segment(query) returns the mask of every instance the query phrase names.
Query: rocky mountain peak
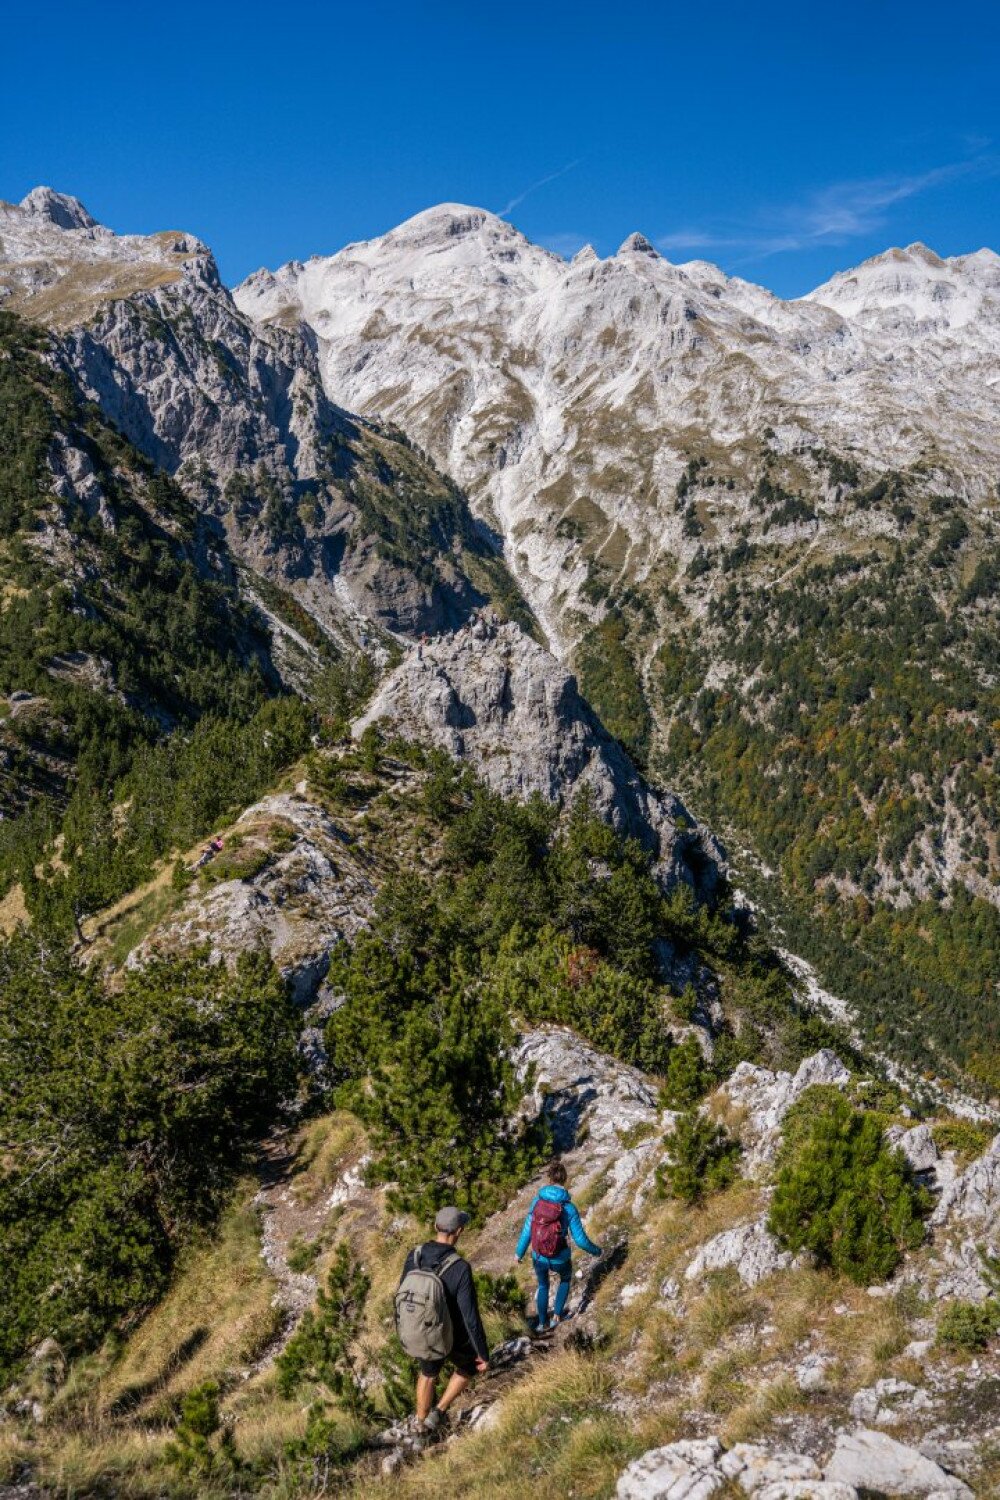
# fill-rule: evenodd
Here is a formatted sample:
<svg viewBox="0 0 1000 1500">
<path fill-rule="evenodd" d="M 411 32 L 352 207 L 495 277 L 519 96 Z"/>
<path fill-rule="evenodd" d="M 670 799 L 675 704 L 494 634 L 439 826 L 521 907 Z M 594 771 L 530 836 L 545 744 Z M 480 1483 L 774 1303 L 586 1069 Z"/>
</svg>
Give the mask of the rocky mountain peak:
<svg viewBox="0 0 1000 1500">
<path fill-rule="evenodd" d="M 46 219 L 54 225 L 65 230 L 97 228 L 97 223 L 77 197 L 59 193 L 46 186 L 37 186 L 21 200 L 19 207 L 31 215 Z"/>
<path fill-rule="evenodd" d="M 632 253 L 647 255 L 659 259 L 659 253 L 648 239 L 639 232 L 632 232 L 622 243 L 616 253 L 620 256 Z"/>
<path fill-rule="evenodd" d="M 530 249 L 530 242 L 508 221 L 485 209 L 456 203 L 444 203 L 423 211 L 407 220 L 384 236 L 348 247 L 351 253 L 365 252 L 372 260 L 388 251 L 396 254 L 418 251 L 427 254 L 458 254 L 463 258 L 472 253 L 488 256 L 502 246 L 518 246 Z"/>
<path fill-rule="evenodd" d="M 834 307 L 841 315 L 869 327 L 876 321 L 896 330 L 899 318 L 929 331 L 951 332 L 986 323 L 995 329 L 1000 321 L 1000 279 L 996 274 L 996 258 L 990 253 L 944 258 L 919 241 L 902 248 L 892 248 L 833 278 L 802 300 Z"/>
</svg>

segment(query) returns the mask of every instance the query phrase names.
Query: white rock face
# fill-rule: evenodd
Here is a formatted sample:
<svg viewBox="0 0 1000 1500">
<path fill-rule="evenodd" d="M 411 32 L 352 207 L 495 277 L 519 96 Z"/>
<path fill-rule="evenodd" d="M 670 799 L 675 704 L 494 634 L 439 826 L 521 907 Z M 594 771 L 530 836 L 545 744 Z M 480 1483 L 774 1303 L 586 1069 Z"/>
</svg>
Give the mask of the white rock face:
<svg viewBox="0 0 1000 1500">
<path fill-rule="evenodd" d="M 761 1218 L 735 1227 L 717 1235 L 703 1245 L 686 1268 L 685 1277 L 688 1281 L 700 1280 L 709 1272 L 734 1266 L 743 1285 L 754 1286 L 779 1270 L 788 1268 L 793 1262 L 792 1253 L 782 1250 L 777 1240 L 767 1229 L 765 1219 Z"/>
<path fill-rule="evenodd" d="M 930 1126 L 924 1124 L 910 1129 L 899 1126 L 890 1127 L 886 1132 L 886 1141 L 900 1150 L 915 1172 L 922 1173 L 935 1172 L 941 1161 L 941 1155 L 935 1142 Z"/>
<path fill-rule="evenodd" d="M 456 624 L 483 598 L 463 572 L 463 548 L 449 540 L 420 560 L 433 566 L 433 574 L 392 560 L 367 526 L 362 495 L 419 507 L 426 495 L 455 507 L 455 494 L 413 449 L 340 410 L 325 394 L 311 340 L 301 328 L 259 325 L 238 309 L 207 246 L 188 234 L 118 235 L 94 221 L 77 200 L 41 187 L 17 205 L 0 202 L 0 305 L 51 327 L 60 337 L 53 357 L 65 365 L 88 398 L 156 465 L 179 476 L 199 506 L 223 525 L 231 550 L 245 565 L 285 589 L 337 639 L 363 641 L 374 625 L 415 634 Z M 465 515 L 464 545 L 493 560 L 493 550 Z"/>
<path fill-rule="evenodd" d="M 1000 1134 L 998 1134 L 982 1157 L 978 1158 L 945 1189 L 934 1211 L 931 1221 L 934 1225 L 956 1224 L 974 1226 L 989 1235 L 1000 1230 Z"/>
<path fill-rule="evenodd" d="M 972 1497 L 973 1493 L 968 1486 L 915 1449 L 899 1442 L 884 1433 L 863 1429 L 854 1433 L 838 1435 L 834 1452 L 825 1469 L 825 1477 L 868 1491 L 893 1496 L 932 1496 Z"/>
<path fill-rule="evenodd" d="M 252 276 L 234 293 L 241 308 L 259 321 L 283 325 L 303 317 L 315 334 L 328 393 L 351 408 L 391 416 L 478 497 L 483 515 L 496 517 L 520 580 L 555 641 L 566 629 L 564 604 L 592 613 L 582 589 L 588 570 L 574 538 L 573 523 L 596 524 L 616 565 L 642 577 L 663 557 L 693 555 L 675 504 L 675 488 L 693 445 L 708 442 L 734 475 L 733 513 L 747 514 L 741 479 L 766 428 L 780 453 L 820 444 L 878 468 L 903 468 L 926 455 L 968 495 L 987 495 L 1000 465 L 994 379 L 1000 343 L 1000 258 L 987 250 L 943 261 L 921 245 L 886 252 L 798 301 L 786 302 L 703 261 L 672 265 L 634 234 L 607 260 L 585 253 L 568 262 L 531 243 L 510 224 L 480 209 L 443 203 L 377 239 Z"/>
<path fill-rule="evenodd" d="M 708 1500 L 725 1482 L 725 1476 L 719 1472 L 718 1462 L 723 1450 L 717 1438 L 676 1442 L 651 1451 L 631 1463 L 619 1479 L 616 1491 L 618 1500 Z"/>
<path fill-rule="evenodd" d="M 731 1494 L 734 1483 L 759 1500 L 856 1500 L 857 1490 L 852 1484 L 824 1478 L 816 1462 L 807 1456 L 784 1450 L 770 1452 L 760 1445 L 738 1444 L 726 1452 L 716 1437 L 672 1443 L 651 1451 L 629 1465 L 619 1479 L 616 1493 L 619 1500 L 704 1500 L 724 1489 Z"/>
<path fill-rule="evenodd" d="M 534 1090 L 528 1105 L 531 1114 L 544 1113 L 552 1128 L 555 1147 L 561 1151 L 570 1150 L 581 1135 L 605 1156 L 614 1155 L 626 1182 L 632 1178 L 638 1155 L 623 1150 L 620 1136 L 635 1128 L 658 1125 L 664 1117 L 659 1108 L 656 1092 L 641 1072 L 593 1048 L 566 1027 L 544 1026 L 525 1032 L 515 1052 L 515 1065 L 521 1075 L 534 1068 Z M 652 1143 L 643 1141 L 639 1155 L 649 1152 Z"/>
<path fill-rule="evenodd" d="M 272 855 L 260 871 L 245 879 L 228 880 L 191 895 L 182 908 L 152 933 L 128 956 L 127 965 L 138 968 L 153 952 L 184 950 L 208 943 L 213 960 L 234 960 L 240 953 L 264 946 L 284 975 L 290 979 L 301 1004 L 311 999 L 327 970 L 331 951 L 343 938 L 353 938 L 369 921 L 376 891 L 363 862 L 352 851 L 348 839 L 321 807 L 300 795 L 278 794 L 263 799 L 243 812 L 236 826 L 246 828 L 247 849 L 268 847 L 263 830 L 276 825 L 292 835 L 288 847 Z"/>
<path fill-rule="evenodd" d="M 654 852 L 661 881 L 667 889 L 682 880 L 704 895 L 713 891 L 722 869 L 723 854 L 714 839 L 688 815 L 678 797 L 652 791 L 579 695 L 574 677 L 548 652 L 511 623 L 498 628 L 482 619 L 463 630 L 412 648 L 383 684 L 352 732 L 358 738 L 371 723 L 469 760 L 495 792 L 525 799 L 536 792 L 549 802 L 571 803 L 586 790 L 596 810 L 624 834 L 634 836 Z"/>
<path fill-rule="evenodd" d="M 859 1425 L 891 1426 L 928 1408 L 931 1404 L 931 1397 L 925 1389 L 919 1389 L 909 1382 L 890 1377 L 878 1380 L 874 1386 L 865 1388 L 857 1392 L 851 1402 L 851 1415 Z"/>
<path fill-rule="evenodd" d="M 781 1123 L 790 1108 L 806 1089 L 813 1085 L 822 1084 L 843 1088 L 850 1079 L 849 1071 L 831 1050 L 823 1049 L 803 1061 L 794 1075 L 784 1071 L 774 1071 L 745 1062 L 740 1064 L 720 1090 L 736 1108 L 747 1113 L 740 1132 L 745 1150 L 745 1164 L 752 1173 L 761 1173 L 772 1162 L 779 1146 Z"/>
<path fill-rule="evenodd" d="M 827 1372 L 832 1362 L 831 1357 L 821 1354 L 812 1354 L 807 1356 L 796 1366 L 795 1373 L 796 1383 L 799 1389 L 806 1392 L 825 1390 L 829 1383 Z"/>
</svg>

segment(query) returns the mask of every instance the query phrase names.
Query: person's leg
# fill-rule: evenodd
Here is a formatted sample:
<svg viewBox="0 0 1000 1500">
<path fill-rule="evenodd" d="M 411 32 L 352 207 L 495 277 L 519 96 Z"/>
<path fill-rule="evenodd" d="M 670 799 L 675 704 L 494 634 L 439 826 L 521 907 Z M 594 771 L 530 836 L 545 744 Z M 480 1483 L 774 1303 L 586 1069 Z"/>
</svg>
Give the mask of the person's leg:
<svg viewBox="0 0 1000 1500">
<path fill-rule="evenodd" d="M 421 1421 L 426 1419 L 433 1406 L 437 1380 L 437 1376 L 420 1373 L 417 1378 L 416 1391 L 416 1416 Z"/>
<path fill-rule="evenodd" d="M 443 1413 L 447 1411 L 450 1406 L 467 1387 L 470 1382 L 470 1376 L 456 1369 L 452 1373 L 444 1392 L 437 1405 L 437 1409 Z"/>
<path fill-rule="evenodd" d="M 571 1263 L 568 1259 L 564 1266 L 559 1266 L 559 1282 L 556 1292 L 554 1307 L 554 1317 L 559 1320 L 563 1317 L 570 1290 L 572 1269 Z"/>
<path fill-rule="evenodd" d="M 549 1267 L 536 1259 L 534 1267 L 538 1285 L 536 1296 L 536 1307 L 539 1329 L 543 1329 L 546 1325 L 548 1320 L 549 1285 Z"/>
</svg>

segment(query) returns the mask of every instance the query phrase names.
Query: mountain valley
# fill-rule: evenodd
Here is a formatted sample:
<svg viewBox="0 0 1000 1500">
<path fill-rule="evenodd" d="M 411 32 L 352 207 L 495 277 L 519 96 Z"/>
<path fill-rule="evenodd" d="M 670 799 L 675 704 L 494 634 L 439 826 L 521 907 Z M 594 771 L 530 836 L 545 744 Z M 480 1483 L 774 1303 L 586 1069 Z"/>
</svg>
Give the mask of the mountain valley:
<svg viewBox="0 0 1000 1500">
<path fill-rule="evenodd" d="M 637 234 L 611 256 L 558 257 L 485 210 L 443 203 L 379 238 L 225 286 L 210 250 L 189 233 L 114 234 L 71 197 L 40 187 L 0 217 L 0 1497 L 426 1495 L 700 1496 L 858 1500 L 865 1495 L 988 1496 L 1000 1488 L 1000 785 L 1000 559 L 1000 258 L 988 250 L 944 260 L 920 244 L 889 251 L 790 303 L 701 261 L 674 266 Z M 392 1298 L 403 1257 L 443 1202 L 471 1211 L 466 1240 L 494 1358 L 435 1441 L 412 1421 L 412 1369 L 393 1329 Z M 576 1273 L 569 1320 L 546 1338 L 529 1328 L 515 1236 L 554 1151 L 604 1255 Z"/>
</svg>

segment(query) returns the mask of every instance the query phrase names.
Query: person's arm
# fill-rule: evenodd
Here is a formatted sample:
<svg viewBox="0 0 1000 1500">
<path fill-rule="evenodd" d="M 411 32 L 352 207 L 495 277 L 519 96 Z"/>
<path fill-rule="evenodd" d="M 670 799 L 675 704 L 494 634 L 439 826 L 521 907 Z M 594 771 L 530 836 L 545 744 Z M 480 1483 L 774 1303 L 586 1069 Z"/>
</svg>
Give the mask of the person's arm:
<svg viewBox="0 0 1000 1500">
<path fill-rule="evenodd" d="M 565 1209 L 568 1227 L 573 1240 L 581 1250 L 595 1257 L 601 1254 L 601 1249 L 592 1242 L 586 1233 L 578 1210 L 573 1202 L 568 1202 Z"/>
<path fill-rule="evenodd" d="M 515 1254 L 517 1260 L 521 1260 L 530 1245 L 531 1235 L 532 1215 L 538 1200 L 537 1194 L 527 1212 L 518 1242 Z"/>
<path fill-rule="evenodd" d="M 456 1277 L 454 1293 L 460 1314 L 465 1325 L 469 1341 L 478 1358 L 486 1362 L 489 1357 L 488 1346 L 478 1307 L 475 1288 L 469 1263 L 463 1262 L 452 1271 Z"/>
</svg>

